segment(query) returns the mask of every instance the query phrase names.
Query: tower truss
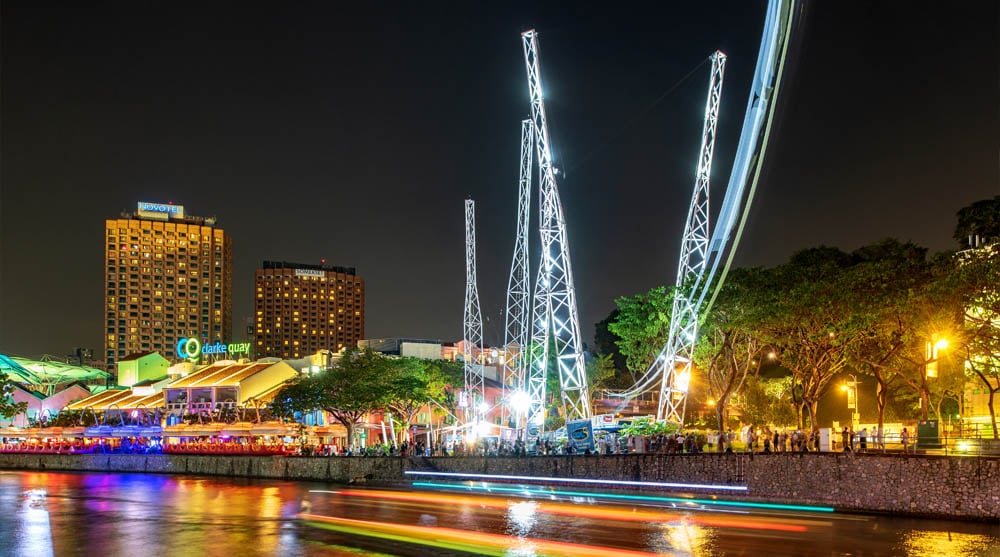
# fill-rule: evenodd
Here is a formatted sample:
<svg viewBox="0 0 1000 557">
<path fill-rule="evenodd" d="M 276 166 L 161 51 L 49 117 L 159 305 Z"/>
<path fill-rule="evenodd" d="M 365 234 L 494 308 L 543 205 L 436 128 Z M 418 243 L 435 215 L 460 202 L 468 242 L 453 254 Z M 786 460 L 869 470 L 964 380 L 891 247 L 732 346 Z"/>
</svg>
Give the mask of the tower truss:
<svg viewBox="0 0 1000 557">
<path fill-rule="evenodd" d="M 661 383 L 657 418 L 675 422 L 683 422 L 695 342 L 698 331 L 698 301 L 696 290 L 705 272 L 710 234 L 709 200 L 710 178 L 726 58 L 720 50 L 711 55 L 712 65 L 697 175 L 684 232 L 676 279 L 668 340 L 655 364 L 660 366 Z"/>
<path fill-rule="evenodd" d="M 529 334 L 530 293 L 529 274 L 529 221 L 530 215 L 532 162 L 534 146 L 534 133 L 532 120 L 522 120 L 521 125 L 521 140 L 517 219 L 514 250 L 506 297 L 505 349 L 507 353 L 503 359 L 503 400 L 508 400 L 509 390 L 524 390 Z"/>
<path fill-rule="evenodd" d="M 590 417 L 591 411 L 580 334 L 580 329 L 564 214 L 558 192 L 544 107 L 537 39 L 537 33 L 532 29 L 521 34 L 529 87 L 532 121 L 534 125 L 536 151 L 540 177 L 541 246 L 539 272 L 541 290 L 536 292 L 536 310 L 539 304 L 539 295 L 544 302 L 546 318 L 534 325 L 536 332 L 539 324 L 547 331 L 544 348 L 533 347 L 530 383 L 538 381 L 537 372 L 547 370 L 548 334 L 550 334 L 560 381 L 562 404 L 566 421 Z M 532 407 L 542 402 L 531 400 Z M 537 335 L 533 333 L 533 343 L 538 341 Z M 544 383 L 544 374 L 540 379 Z"/>
<path fill-rule="evenodd" d="M 467 399 L 467 422 L 475 421 L 479 413 L 479 405 L 484 399 L 484 379 L 482 365 L 479 361 L 479 353 L 482 349 L 482 319 L 477 282 L 476 259 L 475 207 L 474 200 L 466 199 L 465 204 L 466 282 L 464 316 L 463 354 L 464 386 Z"/>
<path fill-rule="evenodd" d="M 710 90 L 698 177 L 683 241 L 677 281 L 679 289 L 675 296 L 668 342 L 647 371 L 630 390 L 613 394 L 626 399 L 650 390 L 659 377 L 661 385 L 658 419 L 683 422 L 693 347 L 696 340 L 699 315 L 709 311 L 726 277 L 748 217 L 759 179 L 770 133 L 778 94 L 796 19 L 796 13 L 802 10 L 803 4 L 794 0 L 769 0 L 759 52 L 740 138 L 717 224 L 705 244 L 699 220 L 699 186 L 704 162 L 711 163 L 711 151 L 705 156 L 710 120 L 717 117 L 717 112 L 712 116 L 712 84 Z M 713 59 L 713 81 L 720 61 L 717 55 Z M 704 228 L 708 228 L 706 194 Z M 704 302 L 711 289 L 713 297 Z M 710 134 L 714 141 L 714 121 Z M 714 279 L 721 266 L 721 275 Z M 717 81 L 721 87 L 721 72 Z M 735 229 L 735 238 L 730 238 Z"/>
</svg>

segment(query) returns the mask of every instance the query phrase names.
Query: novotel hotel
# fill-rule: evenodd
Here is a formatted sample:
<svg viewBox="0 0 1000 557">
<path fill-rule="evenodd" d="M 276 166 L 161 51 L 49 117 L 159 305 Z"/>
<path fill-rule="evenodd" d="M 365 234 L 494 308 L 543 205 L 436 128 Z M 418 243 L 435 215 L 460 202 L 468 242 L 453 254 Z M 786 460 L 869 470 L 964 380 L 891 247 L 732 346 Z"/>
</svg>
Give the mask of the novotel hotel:
<svg viewBox="0 0 1000 557">
<path fill-rule="evenodd" d="M 114 372 L 116 362 L 127 355 L 146 352 L 175 353 L 177 338 L 188 337 L 206 340 L 210 343 L 231 338 L 232 318 L 232 245 L 230 237 L 216 225 L 215 218 L 188 216 L 183 206 L 166 203 L 139 202 L 135 212 L 126 212 L 119 218 L 106 220 L 105 265 L 106 287 L 104 341 L 107 370 Z"/>
</svg>

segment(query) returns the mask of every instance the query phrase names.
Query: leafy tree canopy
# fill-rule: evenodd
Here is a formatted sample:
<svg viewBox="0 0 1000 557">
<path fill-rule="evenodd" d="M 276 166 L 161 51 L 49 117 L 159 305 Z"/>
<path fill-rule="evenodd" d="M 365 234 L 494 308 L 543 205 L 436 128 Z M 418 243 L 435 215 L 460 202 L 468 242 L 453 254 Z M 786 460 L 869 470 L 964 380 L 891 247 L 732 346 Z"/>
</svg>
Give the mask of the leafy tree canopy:
<svg viewBox="0 0 1000 557">
<path fill-rule="evenodd" d="M 968 237 L 977 235 L 987 243 L 1000 239 L 1000 195 L 991 199 L 981 200 L 959 210 L 956 215 L 957 221 L 954 237 L 961 247 L 967 247 Z"/>
</svg>

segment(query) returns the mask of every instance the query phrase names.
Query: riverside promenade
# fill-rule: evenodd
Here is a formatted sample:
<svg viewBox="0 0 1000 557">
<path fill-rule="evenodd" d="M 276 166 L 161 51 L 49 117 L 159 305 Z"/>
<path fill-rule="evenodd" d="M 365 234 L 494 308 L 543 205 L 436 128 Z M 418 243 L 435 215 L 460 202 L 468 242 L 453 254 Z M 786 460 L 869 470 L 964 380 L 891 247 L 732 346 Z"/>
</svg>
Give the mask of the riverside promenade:
<svg viewBox="0 0 1000 557">
<path fill-rule="evenodd" d="M 968 457 L 921 455 L 819 453 L 762 454 L 757 453 L 669 455 L 657 454 L 592 455 L 513 457 L 317 457 L 95 454 L 75 455 L 29 454 L 0 454 L 0 469 L 17 470 L 96 471 L 207 475 L 346 483 L 362 481 L 374 485 L 398 485 L 414 479 L 405 472 L 439 472 L 647 482 L 662 482 L 746 486 L 746 492 L 724 494 L 725 499 L 780 503 L 832 506 L 838 511 L 986 521 L 1000 521 L 1000 457 Z M 673 489 L 703 495 L 706 491 L 695 489 Z M 651 488 L 628 486 L 635 491 Z M 608 486 L 589 486 L 604 489 Z"/>
</svg>

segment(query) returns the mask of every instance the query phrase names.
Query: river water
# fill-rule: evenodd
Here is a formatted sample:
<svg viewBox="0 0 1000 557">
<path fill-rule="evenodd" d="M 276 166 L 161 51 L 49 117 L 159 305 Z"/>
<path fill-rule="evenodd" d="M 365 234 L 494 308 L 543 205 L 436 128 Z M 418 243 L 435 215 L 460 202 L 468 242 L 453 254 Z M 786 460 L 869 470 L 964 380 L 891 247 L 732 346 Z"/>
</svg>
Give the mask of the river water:
<svg viewBox="0 0 1000 557">
<path fill-rule="evenodd" d="M 227 556 L 280 555 L 576 555 L 830 555 L 1000 556 L 1000 525 L 843 514 L 821 509 L 761 509 L 668 498 L 605 499 L 603 493 L 483 484 L 444 484 L 382 489 L 304 482 L 135 474 L 32 472 L 0 472 L 0 555 L 23 556 L 77 555 L 118 556 L 190 555 Z"/>
</svg>

